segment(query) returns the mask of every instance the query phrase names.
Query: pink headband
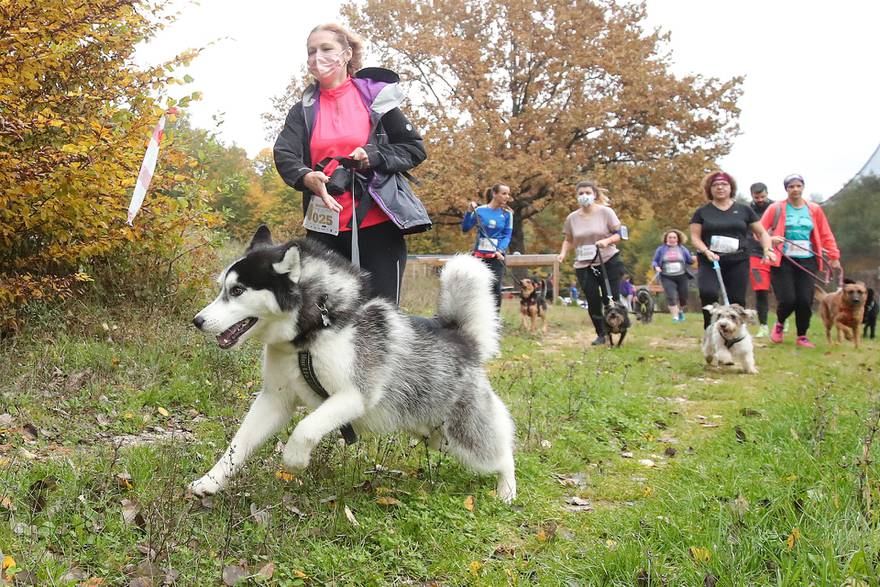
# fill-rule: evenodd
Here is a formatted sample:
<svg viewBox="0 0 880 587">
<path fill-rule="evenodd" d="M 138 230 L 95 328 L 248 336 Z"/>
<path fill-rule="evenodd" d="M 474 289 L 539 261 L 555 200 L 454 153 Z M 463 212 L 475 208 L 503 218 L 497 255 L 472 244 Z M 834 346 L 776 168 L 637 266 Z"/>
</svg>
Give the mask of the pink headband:
<svg viewBox="0 0 880 587">
<path fill-rule="evenodd" d="M 723 172 L 718 172 L 711 177 L 710 182 L 710 186 L 715 183 L 720 182 L 718 181 L 723 181 L 729 184 L 732 184 L 732 179 L 727 173 Z"/>
</svg>

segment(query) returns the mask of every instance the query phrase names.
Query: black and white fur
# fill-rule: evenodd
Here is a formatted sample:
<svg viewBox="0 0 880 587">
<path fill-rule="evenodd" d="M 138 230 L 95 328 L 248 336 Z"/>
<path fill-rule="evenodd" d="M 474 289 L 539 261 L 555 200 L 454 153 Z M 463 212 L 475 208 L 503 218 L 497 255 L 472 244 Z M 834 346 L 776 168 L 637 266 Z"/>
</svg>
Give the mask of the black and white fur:
<svg viewBox="0 0 880 587">
<path fill-rule="evenodd" d="M 221 293 L 193 319 L 197 328 L 216 337 L 221 348 L 236 348 L 251 337 L 263 344 L 263 387 L 223 456 L 208 473 L 188 486 L 195 495 L 212 494 L 224 488 L 252 452 L 286 424 L 297 406 L 304 405 L 310 412 L 296 425 L 282 453 L 287 468 L 304 468 L 309 464 L 312 451 L 322 438 L 350 422 L 358 434 L 405 431 L 427 440 L 430 447 L 448 452 L 477 472 L 497 474 L 496 496 L 509 504 L 516 496 L 513 453 L 514 424 L 505 405 L 493 391 L 483 365 L 499 351 L 499 324 L 491 291 L 493 276 L 485 265 L 471 256 L 456 256 L 442 271 L 438 313 L 434 319 L 408 317 L 385 298 L 369 298 L 366 276 L 339 255 L 308 239 L 273 246 L 268 228 L 259 227 L 244 257 L 231 264 L 220 277 Z M 324 401 L 307 385 L 298 368 L 297 351 L 310 350 L 316 375 L 330 397 Z"/>
<path fill-rule="evenodd" d="M 745 373 L 758 374 L 754 356 L 754 350 L 752 338 L 747 328 L 747 324 L 753 324 L 757 322 L 757 313 L 753 310 L 744 308 L 738 304 L 723 305 L 714 304 L 703 307 L 711 314 L 711 321 L 704 334 L 702 349 L 707 365 L 734 365 L 738 363 Z"/>
</svg>

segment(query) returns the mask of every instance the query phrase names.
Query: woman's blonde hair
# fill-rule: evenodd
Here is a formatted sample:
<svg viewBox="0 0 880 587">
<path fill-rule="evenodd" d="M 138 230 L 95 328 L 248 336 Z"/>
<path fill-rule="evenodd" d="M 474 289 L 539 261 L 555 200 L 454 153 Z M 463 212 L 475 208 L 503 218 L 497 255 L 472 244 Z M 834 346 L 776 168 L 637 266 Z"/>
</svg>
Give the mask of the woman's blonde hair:
<svg viewBox="0 0 880 587">
<path fill-rule="evenodd" d="M 347 64 L 347 73 L 352 76 L 362 68 L 363 48 L 364 44 L 363 40 L 360 36 L 340 25 L 336 23 L 326 23 L 315 27 L 310 33 L 309 36 L 319 31 L 327 31 L 333 33 L 338 43 L 345 49 L 351 48 L 352 54 L 352 58 Z"/>
</svg>

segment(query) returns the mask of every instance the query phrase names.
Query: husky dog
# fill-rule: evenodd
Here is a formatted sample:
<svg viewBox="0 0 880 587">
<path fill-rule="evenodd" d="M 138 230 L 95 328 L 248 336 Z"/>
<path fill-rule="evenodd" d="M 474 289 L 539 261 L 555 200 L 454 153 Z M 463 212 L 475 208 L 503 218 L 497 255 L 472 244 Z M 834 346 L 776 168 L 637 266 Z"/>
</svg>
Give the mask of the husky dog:
<svg viewBox="0 0 880 587">
<path fill-rule="evenodd" d="M 260 226 L 244 256 L 223 271 L 219 296 L 193 319 L 196 327 L 215 337 L 221 349 L 235 348 L 250 338 L 263 342 L 263 387 L 223 456 L 207 474 L 189 485 L 192 492 L 201 496 L 222 490 L 252 452 L 286 424 L 299 404 L 311 411 L 294 428 L 282 454 L 287 468 L 307 467 L 313 449 L 323 437 L 349 424 L 359 433 L 385 434 L 401 430 L 426 439 L 430 447 L 448 452 L 477 472 L 497 474 L 497 497 L 509 504 L 516 496 L 513 450 L 514 424 L 504 404 L 492 389 L 483 365 L 498 352 L 499 323 L 491 293 L 492 275 L 482 262 L 470 256 L 456 256 L 442 271 L 438 315 L 432 319 L 408 317 L 383 297 L 369 297 L 365 275 L 339 255 L 308 239 L 274 246 L 268 228 Z M 308 351 L 315 376 L 330 397 L 323 399 L 307 382 L 300 369 L 300 351 Z"/>
<path fill-rule="evenodd" d="M 753 310 L 744 308 L 738 304 L 723 305 L 713 304 L 704 307 L 711 315 L 711 321 L 704 334 L 702 350 L 708 365 L 732 365 L 739 363 L 744 372 L 752 374 L 758 374 L 754 359 L 752 338 L 747 328 L 747 323 L 757 323 L 757 313 Z"/>
</svg>

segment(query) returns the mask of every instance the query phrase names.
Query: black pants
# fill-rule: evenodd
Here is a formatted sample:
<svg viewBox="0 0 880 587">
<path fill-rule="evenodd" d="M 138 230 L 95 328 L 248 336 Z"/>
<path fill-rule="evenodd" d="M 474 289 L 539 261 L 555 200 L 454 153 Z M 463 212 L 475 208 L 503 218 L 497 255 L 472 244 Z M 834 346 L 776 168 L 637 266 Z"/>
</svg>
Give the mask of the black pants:
<svg viewBox="0 0 880 587">
<path fill-rule="evenodd" d="M 735 303 L 745 307 L 746 293 L 749 283 L 749 260 L 747 256 L 732 259 L 722 256 L 719 261 L 723 281 L 730 303 Z M 720 295 L 720 286 L 717 275 L 711 262 L 705 256 L 699 255 L 698 286 L 700 296 L 701 306 L 710 305 L 719 301 Z M 703 310 L 704 324 L 704 329 L 709 325 L 711 316 L 708 311 Z"/>
<path fill-rule="evenodd" d="M 606 291 L 600 267 L 596 266 L 576 269 L 576 275 L 580 286 L 588 303 L 588 310 L 592 322 L 598 336 L 605 336 L 604 319 L 604 308 L 608 303 L 608 297 L 617 300 L 622 276 L 624 272 L 624 267 L 619 252 L 605 263 L 605 267 L 611 291 Z"/>
<path fill-rule="evenodd" d="M 756 309 L 759 321 L 760 324 L 766 326 L 769 312 L 769 290 L 755 290 L 756 304 Z"/>
<path fill-rule="evenodd" d="M 771 268 L 771 283 L 777 302 L 777 322 L 782 323 L 794 312 L 798 336 L 805 336 L 809 327 L 812 313 L 812 304 L 814 297 L 814 277 L 798 267 L 787 258 L 783 257 L 780 266 Z M 802 259 L 796 259 L 798 263 L 808 270 L 816 273 L 818 269 L 818 260 L 814 257 Z"/>
<path fill-rule="evenodd" d="M 493 286 L 493 293 L 496 303 L 496 308 L 500 311 L 502 297 L 501 296 L 502 281 L 505 269 L 505 265 L 504 261 L 495 257 L 489 258 L 485 258 L 479 257 L 491 270 L 495 279 Z"/>
<path fill-rule="evenodd" d="M 676 306 L 681 306 L 682 312 L 687 305 L 688 297 L 688 288 L 690 279 L 687 274 L 671 276 L 661 275 L 660 280 L 667 299 L 667 305 Z"/>
<path fill-rule="evenodd" d="M 404 235 L 391 221 L 359 229 L 358 239 L 361 268 L 369 272 L 369 282 L 372 295 L 385 297 L 394 303 L 399 304 L 400 293 L 407 257 L 407 249 Z M 308 231 L 307 238 L 321 242 L 350 261 L 351 257 L 351 231 L 340 232 L 337 236 L 316 232 Z"/>
</svg>

